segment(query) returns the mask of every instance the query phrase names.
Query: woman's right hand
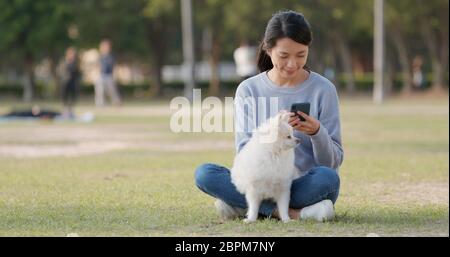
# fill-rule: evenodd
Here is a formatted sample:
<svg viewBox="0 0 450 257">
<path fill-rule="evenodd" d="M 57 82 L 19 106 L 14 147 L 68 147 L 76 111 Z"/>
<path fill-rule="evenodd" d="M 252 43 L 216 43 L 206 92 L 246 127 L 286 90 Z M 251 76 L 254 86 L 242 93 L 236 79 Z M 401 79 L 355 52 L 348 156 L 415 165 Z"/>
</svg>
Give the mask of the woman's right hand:
<svg viewBox="0 0 450 257">
<path fill-rule="evenodd" d="M 313 135 L 317 133 L 320 127 L 320 122 L 311 116 L 299 111 L 298 114 L 302 116 L 305 120 L 306 121 L 301 121 L 299 117 L 294 113 L 290 112 L 291 116 L 288 121 L 289 125 L 290 125 L 296 130 L 304 133 L 308 135 Z"/>
</svg>

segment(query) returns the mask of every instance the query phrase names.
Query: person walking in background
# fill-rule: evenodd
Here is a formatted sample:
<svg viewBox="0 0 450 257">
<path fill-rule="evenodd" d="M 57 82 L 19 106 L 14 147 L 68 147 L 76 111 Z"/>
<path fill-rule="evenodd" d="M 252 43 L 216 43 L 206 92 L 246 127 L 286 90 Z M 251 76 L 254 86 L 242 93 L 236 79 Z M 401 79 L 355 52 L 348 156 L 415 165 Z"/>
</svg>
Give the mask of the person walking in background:
<svg viewBox="0 0 450 257">
<path fill-rule="evenodd" d="M 415 56 L 412 63 L 413 83 L 414 88 L 418 89 L 422 89 L 423 85 L 424 85 L 424 81 L 422 69 L 423 61 L 422 57 L 418 55 L 419 56 Z"/>
<path fill-rule="evenodd" d="M 242 81 L 250 77 L 251 77 L 257 73 L 256 56 L 256 51 L 257 51 L 256 47 L 249 45 L 247 41 L 242 41 L 241 45 L 235 50 L 233 56 L 235 61 L 236 67 L 236 71 L 241 80 Z"/>
<path fill-rule="evenodd" d="M 115 82 L 113 76 L 114 63 L 114 59 L 111 52 L 112 48 L 112 44 L 110 40 L 106 39 L 101 41 L 99 48 L 100 50 L 100 75 L 98 79 L 95 84 L 95 102 L 96 106 L 103 106 L 105 102 L 104 95 L 106 91 L 114 105 L 120 105 L 121 101 L 119 93 Z"/>
<path fill-rule="evenodd" d="M 75 48 L 69 47 L 66 51 L 64 61 L 60 69 L 61 76 L 62 80 L 62 96 L 64 108 L 63 117 L 72 119 L 74 118 L 73 107 L 76 101 L 78 95 L 79 85 L 80 72 L 77 52 Z"/>
</svg>

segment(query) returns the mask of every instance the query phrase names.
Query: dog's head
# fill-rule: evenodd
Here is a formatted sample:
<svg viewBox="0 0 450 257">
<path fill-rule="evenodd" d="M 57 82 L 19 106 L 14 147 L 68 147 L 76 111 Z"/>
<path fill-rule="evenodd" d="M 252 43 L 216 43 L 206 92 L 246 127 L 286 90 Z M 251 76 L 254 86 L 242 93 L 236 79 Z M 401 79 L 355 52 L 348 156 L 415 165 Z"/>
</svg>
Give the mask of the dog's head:
<svg viewBox="0 0 450 257">
<path fill-rule="evenodd" d="M 299 142 L 298 138 L 294 137 L 293 132 L 293 128 L 289 125 L 288 121 L 291 115 L 286 111 L 282 111 L 268 121 L 267 126 L 263 126 L 259 132 L 264 136 L 260 137 L 262 143 L 275 143 L 280 150 L 286 150 L 295 147 Z"/>
</svg>

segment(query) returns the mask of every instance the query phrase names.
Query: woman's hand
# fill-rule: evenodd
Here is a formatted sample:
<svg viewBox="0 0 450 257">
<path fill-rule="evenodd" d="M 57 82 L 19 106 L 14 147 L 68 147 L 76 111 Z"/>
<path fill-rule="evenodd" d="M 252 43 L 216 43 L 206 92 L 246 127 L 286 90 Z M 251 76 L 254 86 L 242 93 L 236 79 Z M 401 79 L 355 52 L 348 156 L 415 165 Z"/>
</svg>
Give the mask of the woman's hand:
<svg viewBox="0 0 450 257">
<path fill-rule="evenodd" d="M 291 116 L 288 122 L 295 129 L 308 135 L 315 135 L 318 131 L 320 127 L 320 122 L 311 116 L 309 116 L 306 114 L 302 112 L 298 111 L 298 114 L 303 117 L 306 121 L 301 121 L 299 117 L 297 117 L 294 113 L 290 112 Z"/>
</svg>

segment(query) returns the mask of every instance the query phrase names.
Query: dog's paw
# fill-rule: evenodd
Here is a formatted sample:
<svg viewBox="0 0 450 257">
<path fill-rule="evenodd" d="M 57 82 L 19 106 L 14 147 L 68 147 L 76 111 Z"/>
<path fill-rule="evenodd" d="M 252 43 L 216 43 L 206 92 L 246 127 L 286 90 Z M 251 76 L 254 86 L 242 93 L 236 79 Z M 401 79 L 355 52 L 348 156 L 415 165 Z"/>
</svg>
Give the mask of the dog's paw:
<svg viewBox="0 0 450 257">
<path fill-rule="evenodd" d="M 242 221 L 246 224 L 248 224 L 256 222 L 256 220 L 254 220 L 246 218 Z"/>
<path fill-rule="evenodd" d="M 288 218 L 287 219 L 283 219 L 282 222 L 284 223 L 288 223 L 292 221 L 292 219 Z"/>
</svg>

